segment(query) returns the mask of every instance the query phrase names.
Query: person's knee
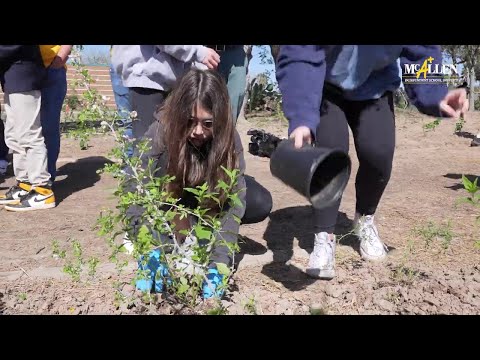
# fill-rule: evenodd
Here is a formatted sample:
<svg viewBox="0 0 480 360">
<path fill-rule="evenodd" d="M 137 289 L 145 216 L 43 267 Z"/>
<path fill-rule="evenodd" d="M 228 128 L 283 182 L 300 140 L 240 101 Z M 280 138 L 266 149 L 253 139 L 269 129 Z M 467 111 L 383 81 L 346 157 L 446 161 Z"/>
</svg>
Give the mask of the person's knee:
<svg viewBox="0 0 480 360">
<path fill-rule="evenodd" d="M 32 138 L 26 141 L 22 141 L 20 146 L 24 149 L 35 149 L 38 151 L 46 151 L 46 147 L 44 137 L 42 137 L 44 136 L 36 138 Z"/>
<path fill-rule="evenodd" d="M 394 154 L 394 149 L 389 149 L 388 147 L 374 146 L 369 146 L 366 148 L 362 149 L 362 153 L 359 157 L 360 164 L 369 168 L 373 172 L 377 174 L 380 177 L 387 181 L 390 177 L 392 169 L 393 158 Z"/>
<path fill-rule="evenodd" d="M 271 193 L 265 188 L 262 186 L 260 187 L 259 196 L 255 204 L 258 210 L 258 217 L 262 219 L 258 221 L 262 221 L 266 218 L 267 218 L 271 211 L 273 206 L 273 201 Z"/>
<path fill-rule="evenodd" d="M 5 138 L 5 143 L 7 147 L 13 151 L 17 152 L 21 152 L 21 148 L 19 143 L 18 142 L 14 137 L 10 136 L 6 137 Z"/>
<path fill-rule="evenodd" d="M 242 221 L 243 224 L 260 222 L 268 217 L 272 209 L 273 205 L 273 201 L 271 193 L 265 188 L 257 182 L 252 178 L 246 176 L 247 190 L 246 207 L 246 211 Z"/>
</svg>

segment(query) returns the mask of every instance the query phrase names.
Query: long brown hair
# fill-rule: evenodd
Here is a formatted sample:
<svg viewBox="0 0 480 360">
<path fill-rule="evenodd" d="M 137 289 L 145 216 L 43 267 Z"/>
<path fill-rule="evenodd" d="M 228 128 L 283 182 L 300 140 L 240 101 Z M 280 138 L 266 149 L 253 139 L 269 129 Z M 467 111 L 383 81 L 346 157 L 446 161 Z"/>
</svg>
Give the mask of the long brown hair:
<svg viewBox="0 0 480 360">
<path fill-rule="evenodd" d="M 185 187 L 195 187 L 206 182 L 210 191 L 220 191 L 219 199 L 223 202 L 225 201 L 225 195 L 222 190 L 215 189 L 220 179 L 228 183 L 227 175 L 221 167 L 222 166 L 228 169 L 238 168 L 238 159 L 235 150 L 234 124 L 232 120 L 231 110 L 227 87 L 224 80 L 216 71 L 208 70 L 191 69 L 180 79 L 166 100 L 161 110 L 164 133 L 157 135 L 162 136 L 168 155 L 167 174 L 175 177 L 169 189 L 175 196 L 180 197 Z M 213 115 L 212 137 L 200 150 L 191 145 L 188 138 L 194 129 L 189 119 L 198 104 Z M 213 208 L 214 203 L 209 201 L 208 207 Z"/>
</svg>

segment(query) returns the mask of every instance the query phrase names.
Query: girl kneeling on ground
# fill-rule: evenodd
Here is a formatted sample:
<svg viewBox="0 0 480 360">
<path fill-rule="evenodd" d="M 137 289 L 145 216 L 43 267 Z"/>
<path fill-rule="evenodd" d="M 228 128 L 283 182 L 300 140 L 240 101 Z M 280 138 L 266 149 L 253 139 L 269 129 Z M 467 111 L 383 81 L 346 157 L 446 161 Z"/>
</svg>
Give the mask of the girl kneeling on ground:
<svg viewBox="0 0 480 360">
<path fill-rule="evenodd" d="M 202 289 L 204 298 L 223 296 L 222 275 L 218 272 L 217 264 L 232 265 L 232 254 L 226 243 L 237 243 L 239 225 L 235 218 L 240 218 L 243 224 L 260 222 L 268 216 L 272 207 L 271 194 L 251 177 L 244 175 L 245 163 L 240 137 L 234 126 L 226 84 L 219 74 L 212 70 L 204 70 L 192 69 L 183 76 L 169 95 L 161 109 L 156 114 L 157 121 L 151 125 L 145 136 L 151 140 L 152 150 L 141 159 L 144 166 L 151 162 L 155 177 L 174 176 L 174 180 L 167 185 L 167 190 L 187 208 L 194 209 L 199 205 L 195 195 L 183 189 L 199 186 L 206 183 L 210 192 L 219 192 L 219 201 L 224 201 L 221 231 L 214 235 L 222 241 L 215 241 L 210 255 L 210 261 Z M 150 278 L 136 281 L 137 288 L 143 291 L 159 292 L 163 290 L 163 279 L 167 278 L 168 270 L 160 259 L 161 250 L 157 249 L 152 252 L 146 266 L 139 260 L 139 269 L 150 271 Z M 240 204 L 227 204 L 223 191 L 217 188 L 218 181 L 223 180 L 229 184 L 228 177 L 222 167 L 230 170 L 239 169 L 239 175 L 236 187 L 233 191 L 238 193 Z M 132 222 L 133 240 L 144 222 L 140 220 L 144 211 L 140 206 L 131 206 L 126 213 Z M 178 217 L 174 220 L 177 241 L 183 237 L 177 231 L 191 228 L 198 219 L 189 216 L 180 221 Z M 153 237 L 163 244 L 172 243 L 172 237 L 159 234 L 152 230 Z M 220 207 L 213 201 L 200 206 L 211 209 L 210 213 L 220 213 Z M 194 237 L 190 236 L 185 239 L 185 243 L 195 241 Z M 158 277 L 159 269 L 162 276 Z"/>
</svg>

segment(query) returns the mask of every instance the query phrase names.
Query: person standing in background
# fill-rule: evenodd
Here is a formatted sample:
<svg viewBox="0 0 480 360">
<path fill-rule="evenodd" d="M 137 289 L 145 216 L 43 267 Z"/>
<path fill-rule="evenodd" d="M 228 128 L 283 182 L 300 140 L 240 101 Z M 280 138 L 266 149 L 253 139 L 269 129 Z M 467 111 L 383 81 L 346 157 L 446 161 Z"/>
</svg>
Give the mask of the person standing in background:
<svg viewBox="0 0 480 360">
<path fill-rule="evenodd" d="M 127 87 L 123 86 L 121 75 L 116 72 L 113 66 L 112 61 L 110 61 L 110 77 L 116 105 L 118 113 L 120 117 L 119 124 L 121 126 L 125 129 L 124 135 L 130 139 L 133 137 L 132 126 L 132 122 L 130 118 L 130 114 L 132 110 L 129 95 L 129 91 Z M 127 152 L 127 156 L 131 157 L 133 154 L 133 149 L 129 149 Z M 112 51 L 113 45 L 111 45 L 110 50 L 110 60 L 112 56 Z"/>
<path fill-rule="evenodd" d="M 44 65 L 47 69 L 47 78 L 44 86 L 41 90 L 42 95 L 41 114 L 41 122 L 47 150 L 48 166 L 48 171 L 51 176 L 51 181 L 54 182 L 56 175 L 56 164 L 60 150 L 60 122 L 62 106 L 67 92 L 67 69 L 66 64 L 72 49 L 73 45 L 40 45 L 40 49 Z"/>
<path fill-rule="evenodd" d="M 112 65 L 115 72 L 121 76 L 123 85 L 129 89 L 131 110 L 136 112 L 137 118 L 133 119 L 132 126 L 133 137 L 138 141 L 144 136 L 151 124 L 155 121 L 154 114 L 158 107 L 162 105 L 178 78 L 191 68 L 195 67 L 195 63 L 200 63 L 210 69 L 216 69 L 221 58 L 214 50 L 202 45 L 114 45 L 112 49 Z"/>
<path fill-rule="evenodd" d="M 17 183 L 10 188 L 4 195 L 0 195 L 0 204 L 4 204 L 6 210 L 20 212 L 52 208 L 56 206 L 54 194 L 51 187 L 51 177 L 47 170 L 47 152 L 40 119 L 41 103 L 41 93 L 46 77 L 46 70 L 44 66 L 38 45 L 0 45 L 0 81 L 4 93 L 6 118 L 5 125 L 5 141 L 7 145 L 13 152 L 13 166 Z"/>
<path fill-rule="evenodd" d="M 232 110 L 232 118 L 235 124 L 240 114 L 245 95 L 248 60 L 247 55 L 251 50 L 252 45 L 208 45 L 206 46 L 216 51 L 220 56 L 220 62 L 217 69 L 224 79 L 226 81 Z"/>
</svg>

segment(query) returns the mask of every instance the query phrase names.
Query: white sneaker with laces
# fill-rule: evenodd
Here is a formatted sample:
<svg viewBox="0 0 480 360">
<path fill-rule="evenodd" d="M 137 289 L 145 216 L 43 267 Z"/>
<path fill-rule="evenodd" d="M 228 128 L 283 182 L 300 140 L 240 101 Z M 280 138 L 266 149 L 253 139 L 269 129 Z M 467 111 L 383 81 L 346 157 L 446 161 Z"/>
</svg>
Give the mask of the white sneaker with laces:
<svg viewBox="0 0 480 360">
<path fill-rule="evenodd" d="M 314 248 L 310 256 L 308 265 L 306 272 L 309 276 L 321 279 L 333 279 L 335 276 L 335 261 L 336 239 L 334 235 L 330 238 L 329 234 L 325 232 L 321 232 L 315 235 Z"/>
<path fill-rule="evenodd" d="M 382 241 L 379 236 L 378 231 L 374 223 L 374 215 L 366 215 L 362 216 L 357 213 L 354 220 L 355 228 L 355 233 L 358 237 L 360 241 L 360 254 L 364 260 L 379 261 L 385 259 L 387 254 L 388 248 Z"/>
</svg>

